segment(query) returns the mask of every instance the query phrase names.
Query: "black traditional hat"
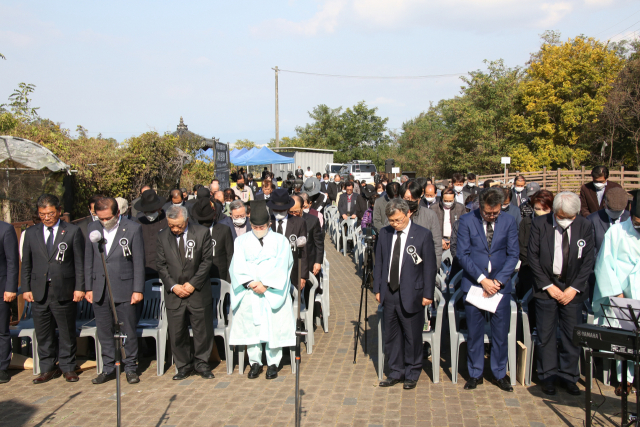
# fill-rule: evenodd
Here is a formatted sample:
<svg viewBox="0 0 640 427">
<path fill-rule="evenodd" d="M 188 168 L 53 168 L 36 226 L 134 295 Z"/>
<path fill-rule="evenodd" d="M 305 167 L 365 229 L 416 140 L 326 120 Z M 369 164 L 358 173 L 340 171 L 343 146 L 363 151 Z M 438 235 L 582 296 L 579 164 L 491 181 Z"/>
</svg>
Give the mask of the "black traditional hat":
<svg viewBox="0 0 640 427">
<path fill-rule="evenodd" d="M 198 198 L 196 202 L 191 209 L 191 215 L 195 220 L 199 222 L 203 222 L 212 221 L 215 217 L 215 211 L 212 207 L 210 201 L 208 197 L 204 198 Z"/>
<path fill-rule="evenodd" d="M 140 212 L 154 212 L 163 207 L 166 201 L 164 198 L 159 197 L 155 191 L 150 189 L 143 192 L 140 198 L 133 207 Z"/>
<path fill-rule="evenodd" d="M 265 200 L 255 200 L 250 202 L 251 213 L 250 220 L 251 225 L 257 226 L 261 226 L 267 224 L 270 219 L 270 215 L 267 209 L 267 204 Z"/>
<path fill-rule="evenodd" d="M 206 187 L 202 187 L 197 190 L 196 197 L 197 200 L 204 199 L 206 198 L 208 200 L 210 196 L 210 192 L 208 188 Z"/>
<path fill-rule="evenodd" d="M 294 206 L 295 202 L 290 196 L 287 190 L 280 188 L 282 189 L 277 189 L 271 193 L 269 200 L 266 205 L 272 210 L 278 211 L 282 211 L 287 210 Z M 253 216 L 253 205 L 251 215 Z"/>
</svg>

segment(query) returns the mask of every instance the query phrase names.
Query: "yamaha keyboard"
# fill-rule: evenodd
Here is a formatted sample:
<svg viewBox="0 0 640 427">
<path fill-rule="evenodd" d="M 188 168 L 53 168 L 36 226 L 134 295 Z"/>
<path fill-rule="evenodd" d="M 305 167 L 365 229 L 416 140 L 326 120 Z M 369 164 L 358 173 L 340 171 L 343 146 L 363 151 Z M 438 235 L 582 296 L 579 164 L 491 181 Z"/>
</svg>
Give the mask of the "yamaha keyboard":
<svg viewBox="0 0 640 427">
<path fill-rule="evenodd" d="M 640 353 L 637 348 L 634 354 L 634 342 L 636 338 L 635 334 L 630 331 L 619 329 L 612 329 L 602 326 L 587 324 L 575 326 L 573 336 L 573 344 L 582 347 L 587 347 L 596 350 L 612 352 L 620 355 L 624 355 L 632 357 Z"/>
</svg>

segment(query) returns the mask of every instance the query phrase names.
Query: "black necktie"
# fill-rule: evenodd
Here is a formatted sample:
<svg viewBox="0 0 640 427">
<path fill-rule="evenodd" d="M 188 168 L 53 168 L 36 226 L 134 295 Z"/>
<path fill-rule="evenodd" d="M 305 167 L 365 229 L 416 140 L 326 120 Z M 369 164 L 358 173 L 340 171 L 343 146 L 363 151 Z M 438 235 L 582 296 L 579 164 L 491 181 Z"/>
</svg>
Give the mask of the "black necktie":
<svg viewBox="0 0 640 427">
<path fill-rule="evenodd" d="M 400 257 L 401 239 L 402 231 L 397 231 L 397 236 L 395 244 L 393 248 L 392 260 L 390 270 L 390 280 L 389 285 L 392 292 L 398 291 L 399 285 L 399 277 L 400 261 Z"/>
<path fill-rule="evenodd" d="M 569 256 L 569 243 L 568 228 L 565 228 L 562 233 L 562 254 L 563 258 L 562 262 L 561 279 L 562 283 L 566 281 L 566 274 L 568 266 Z"/>
<path fill-rule="evenodd" d="M 186 257 L 186 251 L 184 241 L 184 233 L 182 233 L 178 236 L 179 240 L 179 252 L 182 259 L 183 261 Z"/>
<path fill-rule="evenodd" d="M 277 233 L 282 235 L 283 233 L 283 228 L 282 226 L 283 220 L 278 220 L 278 222 Z"/>
<path fill-rule="evenodd" d="M 54 236 L 53 238 L 54 232 L 54 231 L 53 227 L 48 227 L 49 235 L 46 242 L 46 245 L 49 256 L 52 254 L 53 250 Z"/>
<path fill-rule="evenodd" d="M 489 222 L 487 222 L 486 233 L 486 237 L 489 251 L 491 249 L 491 245 L 493 236 L 494 229 L 493 231 L 493 223 Z"/>
<path fill-rule="evenodd" d="M 263 239 L 264 238 L 260 238 L 258 239 L 260 244 L 262 245 L 260 246 L 264 246 Z"/>
</svg>

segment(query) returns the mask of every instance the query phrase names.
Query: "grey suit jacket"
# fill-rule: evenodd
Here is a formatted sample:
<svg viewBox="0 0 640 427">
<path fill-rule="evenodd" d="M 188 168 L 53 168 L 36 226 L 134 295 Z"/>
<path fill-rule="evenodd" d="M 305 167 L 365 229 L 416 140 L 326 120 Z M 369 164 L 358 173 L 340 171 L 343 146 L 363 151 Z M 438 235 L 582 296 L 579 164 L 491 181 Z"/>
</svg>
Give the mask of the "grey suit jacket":
<svg viewBox="0 0 640 427">
<path fill-rule="evenodd" d="M 390 199 L 385 193 L 385 196 L 377 199 L 374 205 L 373 214 L 373 224 L 375 229 L 379 232 L 386 226 L 389 225 L 388 219 L 385 213 L 385 208 Z"/>
<path fill-rule="evenodd" d="M 601 209 L 589 215 L 587 218 L 592 224 L 595 247 L 595 255 L 597 255 L 604 239 L 604 236 L 610 227 L 611 226 L 610 219 L 605 210 Z M 626 221 L 630 216 L 630 211 L 625 210 L 620 218 L 620 222 Z"/>
<path fill-rule="evenodd" d="M 117 230 L 114 241 L 105 257 L 109 277 L 113 293 L 114 303 L 130 302 L 133 292 L 143 293 L 145 281 L 145 266 L 143 236 L 140 224 L 133 221 L 122 218 Z M 88 233 L 85 243 L 85 285 L 86 291 L 93 291 L 93 298 L 94 302 L 100 301 L 105 291 L 106 285 L 105 273 L 100 253 L 99 244 L 90 242 L 89 235 L 92 231 L 97 230 L 103 233 L 102 223 L 95 221 L 87 226 Z M 123 238 L 127 239 L 131 257 L 124 257 L 123 248 L 119 243 Z"/>
<path fill-rule="evenodd" d="M 429 230 L 432 235 L 436 258 L 437 268 L 439 268 L 442 260 L 442 233 L 438 216 L 434 211 L 419 205 L 418 210 L 411 217 L 412 222 Z"/>
</svg>

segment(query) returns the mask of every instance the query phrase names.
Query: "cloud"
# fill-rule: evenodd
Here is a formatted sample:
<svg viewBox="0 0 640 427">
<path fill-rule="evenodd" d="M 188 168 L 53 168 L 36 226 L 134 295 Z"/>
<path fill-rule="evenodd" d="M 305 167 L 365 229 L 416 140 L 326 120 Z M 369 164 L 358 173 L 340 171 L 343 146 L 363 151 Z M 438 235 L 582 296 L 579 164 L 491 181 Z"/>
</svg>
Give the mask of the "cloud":
<svg viewBox="0 0 640 427">
<path fill-rule="evenodd" d="M 208 58 L 204 56 L 200 56 L 200 57 L 194 59 L 193 62 L 194 64 L 199 65 L 213 65 L 214 63 L 213 61 Z"/>
<path fill-rule="evenodd" d="M 401 107 L 405 106 L 405 104 L 394 99 L 383 97 L 379 97 L 372 101 L 371 100 L 371 104 L 376 105 L 388 105 Z"/>
<path fill-rule="evenodd" d="M 259 36 L 289 36 L 293 35 L 308 37 L 333 34 L 342 29 L 373 31 L 388 30 L 396 31 L 411 28 L 443 28 L 453 31 L 492 31 L 500 29 L 527 27 L 544 30 L 556 24 L 577 7 L 599 7 L 614 0 L 549 0 L 545 2 L 529 2 L 518 0 L 449 0 L 445 2 L 436 2 L 429 0 L 318 0 L 318 9 L 312 16 L 298 20 L 279 18 L 265 21 L 252 29 L 253 34 Z"/>
</svg>

